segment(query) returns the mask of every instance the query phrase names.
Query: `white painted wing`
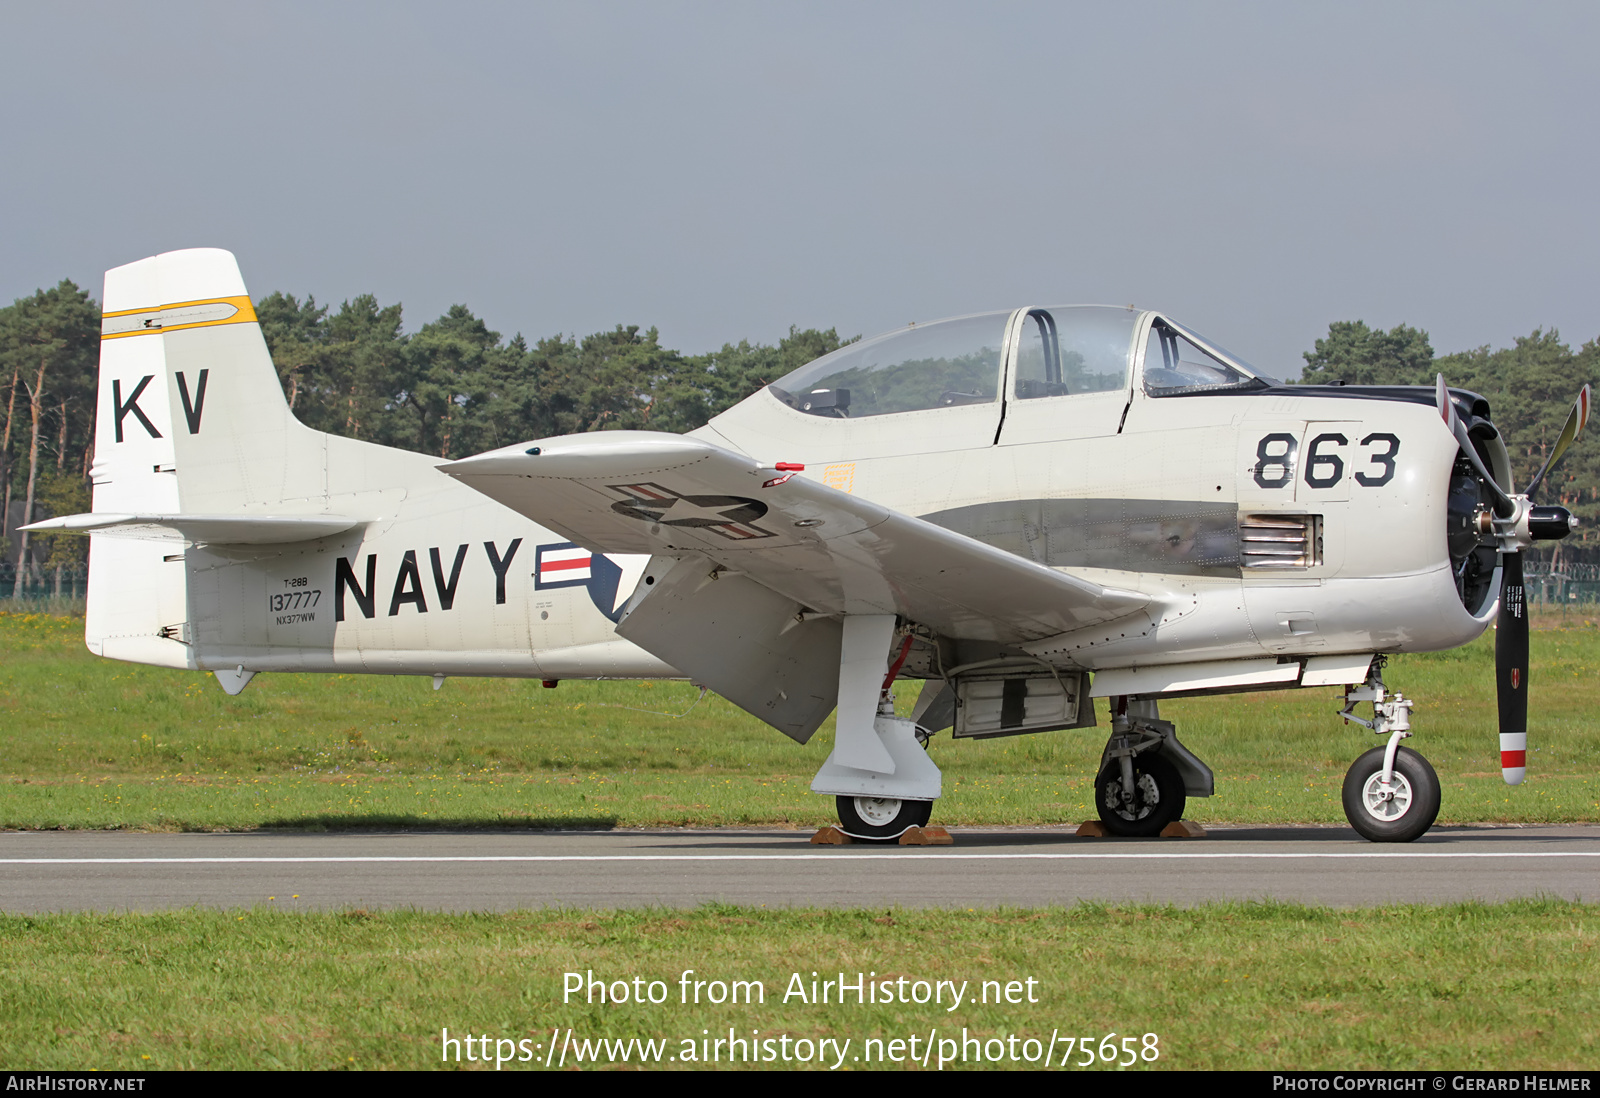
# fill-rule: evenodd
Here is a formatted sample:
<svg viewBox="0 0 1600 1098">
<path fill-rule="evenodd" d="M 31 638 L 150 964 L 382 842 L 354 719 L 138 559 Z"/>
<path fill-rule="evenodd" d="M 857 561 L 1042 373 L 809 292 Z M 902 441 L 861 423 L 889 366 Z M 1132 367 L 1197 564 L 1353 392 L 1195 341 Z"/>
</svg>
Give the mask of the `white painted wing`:
<svg viewBox="0 0 1600 1098">
<path fill-rule="evenodd" d="M 365 520 L 329 515 L 291 516 L 180 514 L 124 514 L 93 512 L 41 521 L 19 529 L 46 532 L 94 533 L 117 534 L 149 540 L 187 541 L 201 544 L 230 545 L 290 544 L 330 536 L 353 528 Z"/>
<path fill-rule="evenodd" d="M 824 615 L 896 613 L 952 637 L 1014 643 L 1048 637 L 1130 614 L 1149 604 L 1148 597 L 1087 582 L 798 475 L 792 476 L 700 439 L 663 433 L 619 431 L 551 438 L 443 465 L 442 471 L 592 551 L 683 556 L 698 554 Z"/>
</svg>

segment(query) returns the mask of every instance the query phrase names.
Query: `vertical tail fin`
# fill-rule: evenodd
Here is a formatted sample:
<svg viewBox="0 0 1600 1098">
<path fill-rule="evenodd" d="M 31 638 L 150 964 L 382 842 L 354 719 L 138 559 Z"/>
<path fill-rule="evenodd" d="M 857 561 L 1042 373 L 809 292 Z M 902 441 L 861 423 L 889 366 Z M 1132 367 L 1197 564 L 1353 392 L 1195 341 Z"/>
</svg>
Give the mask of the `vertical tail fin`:
<svg viewBox="0 0 1600 1098">
<path fill-rule="evenodd" d="M 302 426 L 290 413 L 234 255 L 214 248 L 165 253 L 108 271 L 105 279 L 92 504 L 95 513 L 184 514 L 318 513 L 327 505 L 326 436 Z M 91 649 L 109 656 L 182 666 L 189 661 L 184 646 L 188 619 L 181 552 L 171 542 L 97 537 L 92 551 L 86 634 Z"/>
<path fill-rule="evenodd" d="M 100 379 L 101 420 L 96 442 L 97 465 L 107 471 L 104 496 L 97 476 L 94 510 L 134 510 L 134 499 L 159 499 L 176 511 L 231 513 L 293 501 L 304 503 L 326 499 L 325 437 L 300 425 L 290 413 L 236 261 L 229 252 L 213 249 L 194 249 L 163 254 L 107 272 Z M 162 489 L 148 479 L 164 464 L 170 485 Z"/>
</svg>

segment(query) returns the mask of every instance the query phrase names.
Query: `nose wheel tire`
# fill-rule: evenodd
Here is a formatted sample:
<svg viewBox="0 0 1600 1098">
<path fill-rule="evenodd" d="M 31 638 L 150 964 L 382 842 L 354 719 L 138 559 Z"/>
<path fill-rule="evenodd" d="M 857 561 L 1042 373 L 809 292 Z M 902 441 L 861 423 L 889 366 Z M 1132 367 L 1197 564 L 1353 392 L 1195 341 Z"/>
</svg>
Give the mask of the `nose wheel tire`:
<svg viewBox="0 0 1600 1098">
<path fill-rule="evenodd" d="M 931 816 L 932 801 L 840 795 L 836 797 L 837 812 L 841 830 L 852 837 L 869 841 L 888 842 L 895 840 L 909 828 L 926 826 Z"/>
<path fill-rule="evenodd" d="M 1130 800 L 1124 787 L 1120 760 L 1111 759 L 1101 772 L 1095 783 L 1095 802 L 1101 820 L 1110 834 L 1127 837 L 1145 837 L 1158 835 L 1169 824 L 1181 818 L 1186 804 L 1186 794 L 1183 780 L 1171 763 L 1157 754 L 1147 753 L 1133 757 L 1134 793 Z"/>
<path fill-rule="evenodd" d="M 1424 757 L 1403 746 L 1397 750 L 1391 782 L 1382 781 L 1385 748 L 1375 747 L 1362 755 L 1352 764 L 1344 780 L 1342 795 L 1344 811 L 1352 827 L 1365 838 L 1374 842 L 1410 842 L 1422 836 L 1435 821 L 1441 805 L 1441 789 L 1436 773 Z"/>
</svg>

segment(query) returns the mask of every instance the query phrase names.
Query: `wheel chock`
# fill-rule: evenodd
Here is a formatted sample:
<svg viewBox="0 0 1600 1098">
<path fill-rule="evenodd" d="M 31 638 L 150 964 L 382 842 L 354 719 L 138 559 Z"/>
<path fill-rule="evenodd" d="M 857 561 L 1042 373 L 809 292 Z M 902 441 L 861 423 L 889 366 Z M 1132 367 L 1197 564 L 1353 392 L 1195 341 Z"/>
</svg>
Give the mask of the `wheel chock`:
<svg viewBox="0 0 1600 1098">
<path fill-rule="evenodd" d="M 1160 837 L 1169 838 L 1207 838 L 1207 833 L 1201 825 L 1192 821 L 1180 820 L 1168 824 L 1160 833 Z"/>
<path fill-rule="evenodd" d="M 813 845 L 849 845 L 854 841 L 850 836 L 844 833 L 836 827 L 830 825 L 821 829 L 814 834 L 808 842 Z"/>
<path fill-rule="evenodd" d="M 1098 820 L 1089 820 L 1081 824 L 1076 831 L 1076 837 L 1090 837 L 1097 838 L 1106 837 L 1108 833 L 1103 823 Z"/>
<path fill-rule="evenodd" d="M 922 827 L 914 826 L 907 829 L 900 837 L 898 841 L 899 845 L 936 846 L 945 846 L 954 845 L 954 840 L 946 829 L 942 827 Z"/>
</svg>

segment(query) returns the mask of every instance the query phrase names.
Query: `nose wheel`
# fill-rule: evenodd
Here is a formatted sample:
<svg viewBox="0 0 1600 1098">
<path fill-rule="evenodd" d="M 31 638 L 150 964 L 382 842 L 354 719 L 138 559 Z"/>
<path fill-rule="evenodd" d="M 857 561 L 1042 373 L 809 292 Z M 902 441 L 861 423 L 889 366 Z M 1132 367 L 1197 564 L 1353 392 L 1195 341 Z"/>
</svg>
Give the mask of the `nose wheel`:
<svg viewBox="0 0 1600 1098">
<path fill-rule="evenodd" d="M 1342 801 L 1348 821 L 1359 834 L 1373 842 L 1410 842 L 1424 834 L 1435 821 L 1441 805 L 1441 790 L 1436 773 L 1424 757 L 1409 748 L 1399 747 L 1395 754 L 1393 770 L 1386 781 L 1384 775 L 1385 747 L 1375 747 L 1358 758 L 1348 771 L 1343 784 Z"/>
</svg>

